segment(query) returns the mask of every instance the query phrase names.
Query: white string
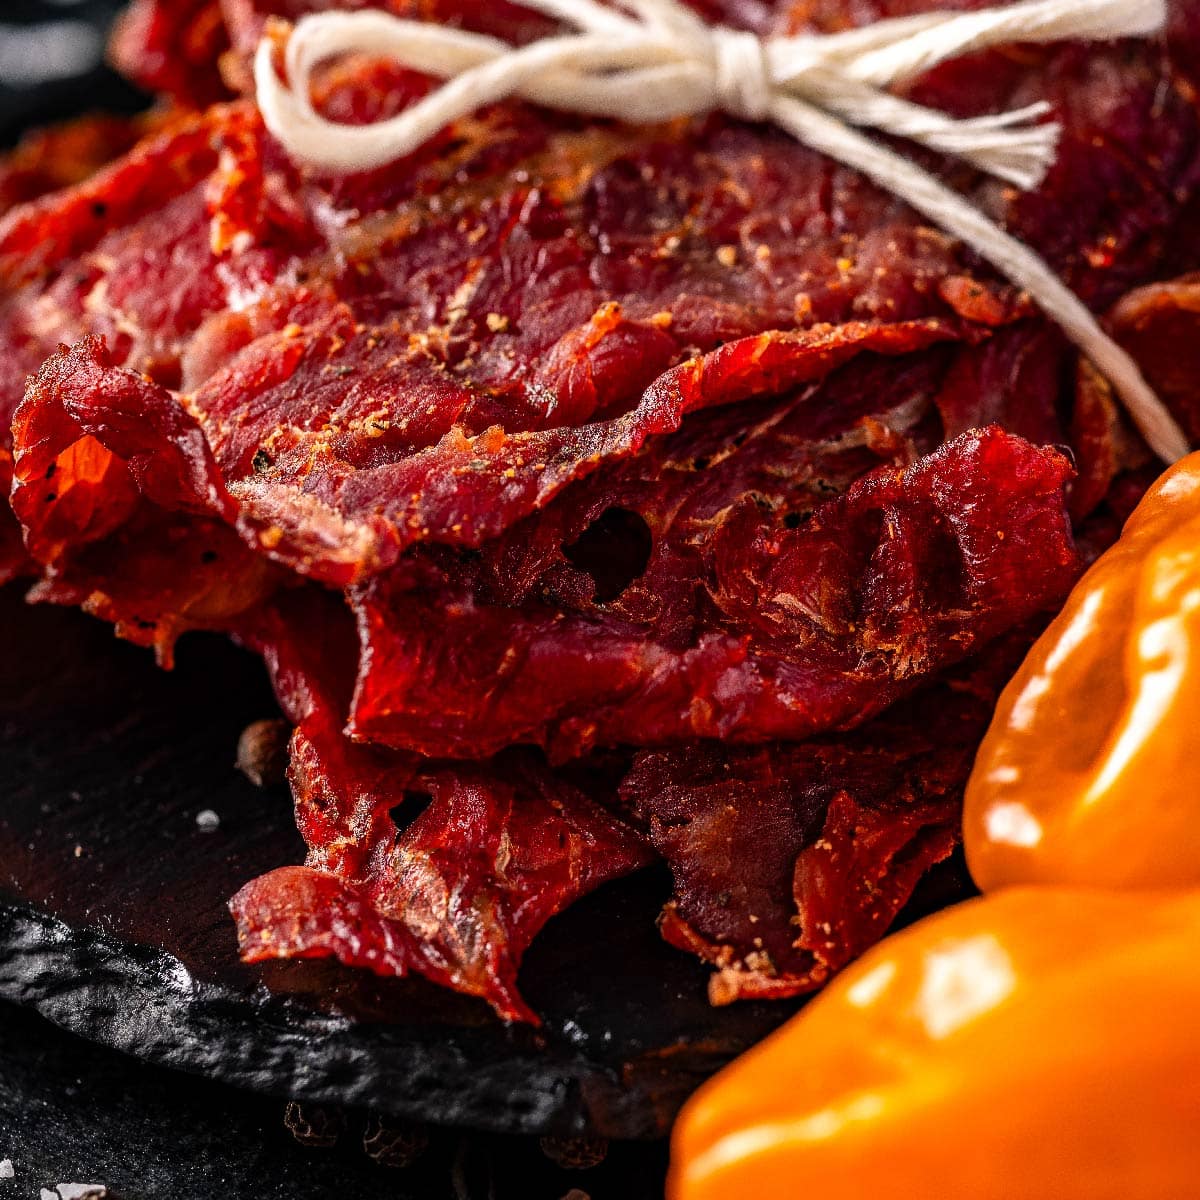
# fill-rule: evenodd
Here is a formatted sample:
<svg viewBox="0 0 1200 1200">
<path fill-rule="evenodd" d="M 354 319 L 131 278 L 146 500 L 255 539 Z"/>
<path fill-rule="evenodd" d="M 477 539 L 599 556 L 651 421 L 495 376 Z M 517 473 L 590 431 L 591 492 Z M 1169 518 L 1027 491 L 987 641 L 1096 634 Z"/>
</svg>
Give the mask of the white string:
<svg viewBox="0 0 1200 1200">
<path fill-rule="evenodd" d="M 904 137 L 1023 188 L 1037 187 L 1054 160 L 1060 131 L 1043 102 L 1005 113 L 961 119 L 904 100 L 881 89 L 961 54 L 1003 44 L 1152 35 L 1166 23 L 1165 0 L 1038 0 L 968 13 L 930 13 L 884 21 L 842 33 L 761 40 L 749 33 L 707 24 L 676 0 L 617 0 L 614 8 L 588 0 L 522 0 L 522 4 L 575 30 L 518 48 L 493 37 L 397 18 L 381 11 L 327 12 L 303 17 L 289 33 L 279 76 L 273 37 L 263 37 L 255 59 L 256 96 L 267 127 L 294 158 L 322 169 L 347 173 L 377 167 L 411 154 L 448 125 L 488 105 L 516 96 L 552 109 L 648 124 L 720 110 L 747 120 L 769 120 L 812 148 L 862 172 L 969 246 L 1030 295 L 1108 379 L 1153 451 L 1170 463 L 1189 452 L 1188 440 L 1128 355 L 1104 333 L 1093 315 L 1034 252 L 920 167 L 853 129 L 854 125 Z M 354 51 L 386 58 L 448 82 L 399 115 L 370 125 L 350 126 L 328 121 L 313 110 L 311 74 L 322 61 Z"/>
</svg>

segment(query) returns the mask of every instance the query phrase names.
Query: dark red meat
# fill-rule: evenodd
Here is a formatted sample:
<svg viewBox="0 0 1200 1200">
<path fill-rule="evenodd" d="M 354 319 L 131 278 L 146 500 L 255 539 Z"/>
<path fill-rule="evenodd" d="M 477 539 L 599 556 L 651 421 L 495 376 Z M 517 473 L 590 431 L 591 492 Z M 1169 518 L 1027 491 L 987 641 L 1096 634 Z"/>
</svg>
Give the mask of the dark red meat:
<svg viewBox="0 0 1200 1200">
<path fill-rule="evenodd" d="M 619 133 L 514 106 L 501 106 L 447 140 L 388 170 L 337 181 L 294 173 L 242 109 L 227 110 L 207 133 L 227 148 L 202 190 L 181 188 L 168 217 L 88 252 L 85 288 L 59 263 L 51 311 L 22 357 L 36 359 L 83 332 L 104 332 L 120 359 L 189 390 L 227 484 L 269 551 L 296 569 L 337 584 L 382 570 L 415 538 L 475 544 L 610 455 L 634 450 L 644 433 L 675 426 L 679 409 L 645 420 L 664 372 L 733 338 L 858 320 L 894 323 L 964 314 L 982 331 L 1018 315 L 1004 291 L 980 290 L 979 273 L 953 243 L 922 226 L 901 204 L 779 134 L 722 121 Z M 1043 211 L 1024 228 L 1087 294 L 1103 295 L 1129 281 L 1113 268 L 1155 274 L 1197 169 L 1197 117 L 1181 82 L 1166 88 L 1159 58 L 1137 46 L 1120 54 L 1090 50 L 1085 74 L 1071 50 L 1048 52 L 1007 79 L 1008 85 L 1072 97 L 1064 115 L 1118 199 L 1111 213 L 1066 192 L 1082 167 L 1044 189 Z M 327 106 L 356 119 L 388 111 L 415 95 L 413 78 L 356 65 L 327 80 Z M 1124 145 L 1151 142 L 1160 168 L 1151 194 Z M 136 264 L 143 287 L 111 274 L 109 263 Z M 1054 244 L 1068 209 L 1075 228 L 1060 254 Z M 1100 239 L 1109 250 L 1080 258 L 1078 247 Z M 67 204 L 55 221 L 78 223 L 79 204 Z M 536 486 L 527 478 L 543 462 L 549 468 Z M 31 248 L 12 231 L 8 240 L 24 255 Z M 157 151 L 176 161 L 183 145 Z"/>
<path fill-rule="evenodd" d="M 13 431 L 20 447 L 12 507 L 27 530 L 27 547 L 43 568 L 33 599 L 80 606 L 115 624 L 120 635 L 155 648 L 168 664 L 176 636 L 190 628 L 228 629 L 275 588 L 278 574 L 265 559 L 253 554 L 221 518 L 221 497 L 207 444 L 194 422 L 171 397 L 131 372 L 114 368 L 101 340 L 92 337 L 50 359 L 30 385 L 29 399 L 18 414 Z M 226 514 L 232 514 L 233 503 L 224 498 Z"/>
<path fill-rule="evenodd" d="M 537 1021 L 515 986 L 520 958 L 547 920 L 584 894 L 651 861 L 638 833 L 529 755 L 515 753 L 489 764 L 436 764 L 412 756 L 350 743 L 340 732 L 353 660 L 353 625 L 338 602 L 312 593 L 286 596 L 242 635 L 266 657 L 285 711 L 296 723 L 290 772 L 299 827 L 310 849 L 306 867 L 286 867 L 249 884 L 232 900 L 244 957 L 253 962 L 274 957 L 332 957 L 388 975 L 415 973 L 486 1001 L 505 1019 Z"/>
<path fill-rule="evenodd" d="M 88 115 L 65 123 L 27 132 L 16 145 L 0 159 L 0 217 L 19 204 L 35 200 L 50 192 L 83 182 L 102 167 L 126 152 L 168 118 L 161 114 L 150 114 L 134 118 Z"/>
<path fill-rule="evenodd" d="M 520 956 L 543 923 L 585 891 L 647 861 L 647 839 L 676 875 L 663 933 L 717 965 L 713 998 L 794 993 L 817 984 L 883 932 L 925 868 L 952 847 L 960 788 L 996 682 L 979 656 L 1060 596 L 1079 569 L 1070 518 L 1088 556 L 1107 543 L 1145 482 L 1146 458 L 1107 394 L 1043 315 L 897 201 L 775 131 L 720 118 L 632 130 L 504 103 L 449 128 L 404 162 L 338 179 L 288 163 L 245 99 L 184 117 L 90 180 L 16 209 L 0 225 L 0 426 L 14 425 L 15 506 L 41 574 L 35 598 L 86 606 L 169 659 L 172 640 L 188 627 L 228 629 L 265 655 L 295 733 L 292 778 L 309 861 L 252 883 L 234 902 L 247 957 L 331 955 L 393 975 L 412 971 L 489 1000 L 504 1017 L 531 1018 L 515 987 Z M 1197 3 L 1174 5 L 1168 43 L 1008 50 L 949 64 L 912 85 L 917 97 L 968 114 L 1047 97 L 1066 127 L 1060 161 L 1043 187 L 1028 197 L 931 163 L 1044 254 L 1095 309 L 1200 264 Z M 126 69 L 192 100 L 216 93 L 214 4 L 139 4 L 120 38 Z M 341 120 L 366 121 L 400 110 L 431 86 L 423 76 L 359 58 L 323 68 L 316 103 Z M 1123 300 L 1114 321 L 1189 423 L 1195 406 L 1172 359 L 1187 283 Z M 705 14 L 759 30 L 844 27 L 928 4 L 717 2 Z M 245 89 L 247 62 L 269 12 L 293 17 L 322 5 L 223 0 L 230 84 Z M 463 22 L 525 42 L 548 28 L 515 7 L 397 0 L 394 11 Z"/>
<path fill-rule="evenodd" d="M 363 657 L 352 725 L 356 735 L 432 753 L 486 754 L 515 741 L 538 741 L 567 758 L 598 744 L 667 744 L 696 737 L 740 741 L 798 738 L 862 723 L 924 679 L 1064 596 L 1079 571 L 1061 493 L 1070 470 L 1064 458 L 992 428 L 964 435 L 905 469 L 882 468 L 857 480 L 845 495 L 817 507 L 793 507 L 738 480 L 738 453 L 754 458 L 754 443 L 727 450 L 722 488 L 678 484 L 603 494 L 596 506 L 620 502 L 622 512 L 641 515 L 653 542 L 652 559 L 626 607 L 595 602 L 594 588 L 571 601 L 562 544 L 551 543 L 531 580 L 515 574 L 515 555 L 492 568 L 525 591 L 525 604 L 487 603 L 447 573 L 421 591 L 398 574 L 357 594 Z M 557 603 L 546 603 L 545 591 L 559 583 Z M 536 548 L 537 532 L 520 543 Z M 765 460 L 781 469 L 783 455 Z"/>
<path fill-rule="evenodd" d="M 0 218 L 13 208 L 85 180 L 170 118 L 157 113 L 130 119 L 89 115 L 58 126 L 28 132 L 12 150 L 0 158 Z M 0 370 L 0 494 L 7 498 L 12 479 L 9 427 L 13 404 L 18 396 L 22 369 L 35 369 L 40 360 L 36 354 L 20 361 L 6 363 Z M 20 531 L 5 505 L 0 511 L 0 585 L 34 570 L 22 545 Z M 0 344 L 8 340 L 0 333 Z"/>
<path fill-rule="evenodd" d="M 855 733 L 754 749 L 702 745 L 640 754 L 621 789 L 675 875 L 676 894 L 662 916 L 663 934 L 673 944 L 696 953 L 719 968 L 709 982 L 712 1002 L 792 996 L 814 989 L 883 934 L 927 867 L 948 855 L 959 838 L 961 792 L 1000 687 L 1028 644 L 1029 634 L 1020 630 L 982 658 L 896 705 Z"/>
<path fill-rule="evenodd" d="M 1192 441 L 1200 441 L 1200 271 L 1169 281 L 1139 288 L 1122 298 L 1111 313 L 1111 324 L 1115 335 L 1145 367 L 1150 382 L 1177 415 Z"/>
<path fill-rule="evenodd" d="M 219 0 L 132 0 L 117 22 L 110 42 L 109 56 L 114 66 L 142 89 L 168 96 L 179 104 L 201 107 L 231 96 L 221 78 L 217 60 L 230 44 Z"/>
<path fill-rule="evenodd" d="M 252 962 L 275 957 L 331 957 L 387 975 L 418 974 L 454 990 L 483 998 L 506 1020 L 538 1021 L 516 988 L 520 958 L 547 920 L 596 887 L 645 865 L 651 858 L 638 836 L 579 792 L 532 761 L 513 760 L 484 767 L 430 768 L 407 779 L 391 770 L 371 818 L 390 823 L 389 809 L 403 811 L 402 802 L 429 805 L 400 833 L 393 824 L 369 836 L 349 827 L 349 794 L 362 806 L 364 793 L 339 790 L 362 786 L 357 772 L 333 774 L 300 734 L 293 746 L 292 779 L 303 821 L 305 805 L 318 804 L 324 821 L 341 802 L 339 834 L 356 837 L 356 850 L 369 860 L 360 874 L 326 867 L 321 849 L 315 848 L 306 867 L 286 867 L 250 883 L 232 901 L 243 957 Z"/>
</svg>

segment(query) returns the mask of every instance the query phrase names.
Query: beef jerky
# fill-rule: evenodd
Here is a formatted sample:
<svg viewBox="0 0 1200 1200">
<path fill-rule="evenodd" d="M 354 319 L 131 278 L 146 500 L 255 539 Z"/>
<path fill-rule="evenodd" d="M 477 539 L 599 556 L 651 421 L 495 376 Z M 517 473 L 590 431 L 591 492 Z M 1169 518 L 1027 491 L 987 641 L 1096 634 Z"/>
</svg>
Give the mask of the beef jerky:
<svg viewBox="0 0 1200 1200">
<path fill-rule="evenodd" d="M 309 856 L 318 866 L 284 867 L 250 883 L 232 900 L 243 959 L 330 957 L 392 977 L 415 973 L 454 990 L 486 999 L 503 1019 L 538 1022 L 516 988 L 521 956 L 548 919 L 602 883 L 629 873 L 650 860 L 638 837 L 572 787 L 531 762 L 510 761 L 490 766 L 429 769 L 407 779 L 400 772 L 389 771 L 386 791 L 374 794 L 381 823 L 407 803 L 428 806 L 399 833 L 394 825 L 367 837 L 355 831 L 359 848 L 374 850 L 373 860 L 361 876 L 325 868 L 319 846 Z M 326 811 L 361 780 L 354 772 L 330 772 L 301 736 L 294 745 L 293 783 L 299 805 L 320 804 Z"/>
<path fill-rule="evenodd" d="M 219 0 L 133 0 L 118 19 L 110 41 L 109 57 L 115 67 L 130 80 L 147 91 L 168 97 L 182 105 L 201 108 L 230 96 L 217 67 L 220 56 L 229 46 L 229 36 Z"/>
<path fill-rule="evenodd" d="M 292 742 L 290 775 L 299 827 L 310 850 L 305 866 L 282 868 L 248 884 L 232 901 L 244 959 L 330 957 L 392 977 L 415 973 L 455 990 L 486 999 L 505 1020 L 538 1021 L 516 988 L 521 956 L 548 919 L 600 884 L 629 873 L 650 860 L 639 834 L 534 757 L 517 753 L 489 764 L 441 764 L 350 742 L 342 733 L 342 715 L 352 680 L 354 626 L 335 599 L 308 592 L 290 594 L 253 621 L 242 637 L 266 656 L 285 712 L 298 723 Z"/>
<path fill-rule="evenodd" d="M 845 494 L 811 510 L 778 508 L 761 492 L 712 490 L 690 509 L 663 501 L 661 484 L 644 516 L 660 557 L 638 583 L 639 597 L 609 615 L 592 595 L 574 611 L 539 599 L 519 607 L 481 604 L 442 575 L 425 591 L 386 579 L 356 595 L 364 651 L 352 726 L 358 736 L 433 753 L 488 753 L 515 740 L 546 743 L 559 758 L 579 754 L 594 745 L 671 743 L 699 737 L 743 742 L 802 737 L 863 722 L 923 680 L 1063 597 L 1079 571 L 1061 491 L 1071 471 L 1062 457 L 992 428 L 965 434 L 904 469 L 881 468 L 856 480 Z M 737 482 L 737 453 L 755 459 L 754 443 L 728 452 L 724 483 Z M 626 494 L 624 512 L 637 513 L 637 502 Z"/>
<path fill-rule="evenodd" d="M 913 686 L 1008 625 L 985 604 L 955 633 L 951 583 L 964 579 L 955 539 L 926 542 L 911 531 L 951 512 L 878 480 L 963 481 L 946 463 L 967 441 L 934 450 L 947 435 L 993 419 L 1036 441 L 1069 437 L 1087 454 L 1071 504 L 1114 512 L 1137 487 L 1097 393 L 1055 393 L 1050 381 L 1072 375 L 1042 317 L 898 202 L 776 132 L 719 118 L 632 131 L 505 103 L 452 126 L 404 162 L 337 179 L 289 163 L 246 103 L 217 107 L 81 187 L 14 212 L 0 229 L 7 407 L 58 341 L 84 342 L 43 369 L 17 419 L 18 504 L 50 598 L 102 597 L 102 610 L 161 647 L 191 622 L 248 629 L 281 604 L 282 567 L 354 589 L 364 620 L 376 589 L 424 602 L 432 650 L 416 666 L 461 732 L 479 717 L 457 647 L 464 610 L 484 610 L 501 640 L 552 619 L 534 649 L 559 654 L 558 625 L 672 656 L 738 636 L 783 661 L 800 617 L 779 600 L 829 514 L 806 489 L 852 490 L 828 512 L 850 513 L 854 479 L 884 464 L 862 491 L 897 505 L 896 533 L 864 523 L 828 554 L 880 566 L 866 633 L 846 612 L 812 639 L 837 638 Z M 320 705 L 317 670 L 296 666 L 276 679 L 298 722 L 295 789 L 312 863 L 243 897 L 248 953 L 333 953 L 389 971 L 421 970 L 520 1015 L 514 963 L 540 921 L 574 897 L 573 885 L 642 860 L 640 842 L 530 751 L 508 751 L 497 763 L 446 766 L 342 736 L 349 700 Z M 1166 59 L 1154 45 L 1060 47 L 947 66 L 915 84 L 965 114 L 1047 95 L 1066 124 L 1063 161 L 1037 195 L 1021 198 L 952 167 L 952 177 L 1033 245 L 1098 309 L 1131 286 L 1199 265 L 1185 257 L 1198 158 L 1193 59 L 1177 51 L 1198 21 L 1194 4 L 1175 9 Z M 826 750 L 845 787 L 813 803 L 801 747 L 778 750 L 792 772 L 793 811 L 769 824 L 793 861 L 794 945 L 723 922 L 706 897 L 719 883 L 703 806 L 676 795 L 677 812 L 698 825 L 695 849 L 657 833 L 682 882 L 666 930 L 722 966 L 725 996 L 831 970 L 884 925 L 919 870 L 947 847 L 941 759 L 887 767 L 889 711 L 861 731 L 863 755 Z M 801 395 L 820 404 L 884 350 L 905 383 L 816 451 L 811 477 L 788 479 L 813 448 L 777 443 L 779 482 L 761 440 L 731 473 L 709 473 L 729 421 L 782 423 Z M 366 122 L 399 110 L 430 87 L 422 76 L 358 58 L 327 67 L 315 101 L 336 119 Z M 1045 560 L 1002 546 L 1020 524 L 962 527 L 970 535 L 990 533 L 991 601 L 1008 593 L 1015 570 L 1069 574 L 1061 499 L 1032 509 L 1051 523 Z M 1060 491 L 1067 470 L 1056 454 L 994 431 L 963 435 L 1015 467 L 1011 488 L 1043 476 L 1043 496 Z M 759 28 L 846 22 L 820 5 L 781 5 L 772 13 L 734 2 L 710 15 Z M 531 736 L 576 754 L 599 736 L 558 701 Z M 262 5 L 224 3 L 240 62 L 261 31 Z M 692 715 L 672 698 L 650 717 L 703 732 L 713 688 Z M 407 790 L 431 802 L 402 832 L 383 816 Z M 728 747 L 748 796 L 762 780 L 755 749 Z M 437 906 L 414 946 L 406 916 L 432 895 L 468 898 Z M 636 772 L 625 793 L 654 831 L 657 820 Z M 702 537 L 697 519 L 723 486 L 731 501 Z M 507 9 L 461 6 L 524 39 Z M 388 725 L 390 700 L 368 712 L 361 680 L 358 717 Z M 508 871 L 510 829 L 533 856 Z M 694 452 L 689 481 L 661 450 Z M 687 563 L 704 567 L 703 588 L 683 588 Z M 312 641 L 318 627 L 298 620 L 287 637 Z M 342 676 L 353 668 L 353 637 L 338 654 Z M 195 583 L 175 579 L 192 554 Z M 898 778 L 894 813 L 881 790 Z"/>
<path fill-rule="evenodd" d="M 28 132 L 0 161 L 0 218 L 14 207 L 83 181 L 169 119 L 165 114 L 152 114 L 130 119 L 92 115 L 45 129 Z M 34 569 L 23 548 L 19 529 L 6 508 L 0 512 L 0 585 L 22 575 L 32 574 Z M 0 396 L 0 493 L 6 498 L 11 488 L 12 472 L 9 431 L 13 397 L 17 395 L 17 377 L 22 365 L 9 363 L 9 401 Z M 24 364 L 31 369 L 37 366 L 37 354 L 27 358 Z"/>
<path fill-rule="evenodd" d="M 14 511 L 26 528 L 28 549 L 42 565 L 42 575 L 31 595 L 36 600 L 79 606 L 114 623 L 120 635 L 154 648 L 168 665 L 175 638 L 187 628 L 227 629 L 274 590 L 277 574 L 262 557 L 254 555 L 219 516 L 219 495 L 209 481 L 214 471 L 206 442 L 188 415 L 170 398 L 156 409 L 143 402 L 147 381 L 131 372 L 114 372 L 101 341 L 89 339 L 50 361 L 30 384 L 33 401 L 19 413 L 14 432 L 24 448 L 17 465 Z M 73 393 L 74 404 L 37 404 L 42 390 L 60 395 L 64 379 L 85 383 Z"/>
<path fill-rule="evenodd" d="M 1110 321 L 1114 335 L 1143 366 L 1149 381 L 1177 417 L 1192 441 L 1200 439 L 1200 272 L 1136 289 L 1124 296 L 1111 312 Z"/>
<path fill-rule="evenodd" d="M 651 841 L 671 866 L 677 889 L 661 920 L 662 933 L 670 943 L 699 955 L 718 969 L 710 979 L 710 997 L 717 1005 L 748 998 L 778 998 L 810 992 L 882 936 L 927 868 L 948 855 L 959 839 L 961 793 L 999 690 L 1033 635 L 1020 629 L 980 658 L 903 701 L 853 734 L 816 738 L 804 743 L 754 748 L 707 745 L 643 752 L 622 785 L 622 795 L 649 828 Z"/>
<path fill-rule="evenodd" d="M 29 131 L 0 161 L 0 217 L 17 205 L 37 199 L 51 192 L 83 182 L 114 159 L 127 152 L 142 138 L 150 134 L 159 123 L 168 119 L 164 114 L 150 114 L 135 118 L 89 115 L 61 124 Z"/>
<path fill-rule="evenodd" d="M 259 301 L 213 315 L 217 347 L 246 346 L 220 378 L 187 399 L 206 424 L 217 459 L 250 524 L 274 542 L 270 552 L 332 583 L 384 568 L 411 536 L 470 541 L 493 531 L 478 524 L 484 500 L 465 513 L 421 492 L 428 475 L 414 459 L 425 452 L 468 488 L 481 461 L 518 471 L 500 452 L 517 433 L 515 452 L 533 469 L 541 449 L 565 453 L 559 431 L 584 427 L 596 413 L 635 411 L 665 370 L 734 336 L 864 318 L 902 322 L 955 312 L 986 328 L 1015 311 L 1003 288 L 992 294 L 954 244 L 923 227 L 901 204 L 777 134 L 720 120 L 614 137 L 605 129 L 509 105 L 456 130 L 455 146 L 434 146 L 385 171 L 335 182 L 292 169 L 251 129 L 212 182 L 236 212 L 283 207 L 281 193 L 297 193 L 297 224 L 328 247 L 317 260 L 294 252 L 257 274 Z M 1133 135 L 1162 139 L 1163 176 L 1185 185 L 1195 168 L 1195 113 L 1178 89 L 1161 90 L 1161 64 L 1137 48 L 1118 57 L 1096 52 L 1097 105 L 1066 110 L 1107 176 L 1124 180 L 1132 167 L 1122 147 Z M 1164 236 L 1182 207 L 1162 190 L 1140 194 L 1133 179 L 1119 205 L 1129 233 L 1158 230 L 1136 268 L 1151 274 L 1164 253 Z M 330 86 L 329 99 L 363 119 L 413 95 L 398 84 L 393 96 L 366 67 Z M 225 208 L 222 267 L 239 273 L 282 225 L 234 219 Z M 1077 285 L 1103 291 L 1114 275 L 1104 255 L 1062 264 Z M 323 397 L 287 427 L 246 419 L 318 389 Z M 1065 183 L 1042 196 L 1042 224 L 1058 233 L 1054 205 L 1071 201 L 1073 221 L 1094 211 L 1064 193 Z M 81 325 L 116 337 L 107 283 Z M 422 430 L 395 395 L 431 390 L 434 419 Z M 149 356 L 164 381 L 180 359 L 177 337 Z M 1106 208 L 1088 238 L 1110 239 L 1113 258 L 1126 263 L 1124 236 L 1110 233 Z M 1022 80 L 1052 84 L 1067 68 L 1052 54 Z M 140 325 L 135 305 L 121 305 L 122 328 Z M 383 491 L 392 506 L 376 513 L 368 502 Z M 371 347 L 386 350 L 383 372 L 370 361 Z M 320 276 L 319 296 L 296 280 Z M 246 462 L 261 451 L 260 471 L 250 476 Z M 217 354 L 198 352 L 194 361 L 213 364 Z"/>
</svg>

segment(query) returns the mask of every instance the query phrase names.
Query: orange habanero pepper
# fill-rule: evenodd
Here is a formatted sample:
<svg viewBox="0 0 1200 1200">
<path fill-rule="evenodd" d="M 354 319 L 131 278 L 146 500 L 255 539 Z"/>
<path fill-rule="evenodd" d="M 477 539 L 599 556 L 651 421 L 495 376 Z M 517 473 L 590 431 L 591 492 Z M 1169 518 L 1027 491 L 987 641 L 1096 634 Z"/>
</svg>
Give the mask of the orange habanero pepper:
<svg viewBox="0 0 1200 1200">
<path fill-rule="evenodd" d="M 1001 697 L 966 792 L 964 834 L 968 862 L 976 882 L 984 891 L 1019 882 L 1127 888 L 1200 885 L 1200 454 L 1192 454 L 1160 477 L 1130 518 L 1119 541 L 1086 574 Z"/>
<path fill-rule="evenodd" d="M 1139 895 L 1056 888 L 1013 888 L 945 911 L 881 943 L 784 1027 L 704 1086 L 684 1109 L 675 1130 L 671 1200 L 777 1200 L 812 1196 L 827 1200 L 1182 1200 L 1200 1195 L 1200 962 L 1194 950 L 1200 922 L 1200 890 Z"/>
</svg>

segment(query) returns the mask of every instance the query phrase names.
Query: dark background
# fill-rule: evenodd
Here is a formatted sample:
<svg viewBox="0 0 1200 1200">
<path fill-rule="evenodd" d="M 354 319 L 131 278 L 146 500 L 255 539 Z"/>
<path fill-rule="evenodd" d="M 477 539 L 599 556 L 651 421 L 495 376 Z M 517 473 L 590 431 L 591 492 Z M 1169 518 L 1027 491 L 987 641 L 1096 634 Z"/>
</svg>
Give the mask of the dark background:
<svg viewBox="0 0 1200 1200">
<path fill-rule="evenodd" d="M 11 144 L 27 126 L 66 118 L 88 107 L 130 113 L 145 105 L 146 99 L 103 64 L 103 41 L 112 20 L 124 5 L 119 0 L 0 0 L 0 144 Z"/>
<path fill-rule="evenodd" d="M 0 1179 L 0 1199 L 33 1197 L 61 1183 L 102 1183 L 123 1200 L 207 1200 L 226 1197 L 282 1198 L 367 1196 L 403 1200 L 556 1200 L 578 1190 L 572 1198 L 647 1200 L 660 1195 L 667 1151 L 659 1144 L 610 1147 L 601 1164 L 585 1170 L 563 1168 L 549 1156 L 598 1155 L 600 1148 L 491 1137 L 403 1128 L 371 1139 L 373 1150 L 396 1140 L 419 1143 L 427 1135 L 429 1146 L 407 1169 L 380 1165 L 364 1150 L 364 1135 L 380 1133 L 366 1113 L 328 1113 L 310 1106 L 291 1112 L 290 1124 L 299 1128 L 331 1122 L 343 1128 L 334 1147 L 302 1146 L 285 1123 L 286 1103 L 144 1065 L 76 1039 L 28 1012 L 0 1003 L 0 1159 L 13 1162 L 14 1179 Z M 0 145 L 11 146 L 25 129 L 88 111 L 134 112 L 148 101 L 103 64 L 104 39 L 122 0 L 0 0 Z"/>
</svg>

